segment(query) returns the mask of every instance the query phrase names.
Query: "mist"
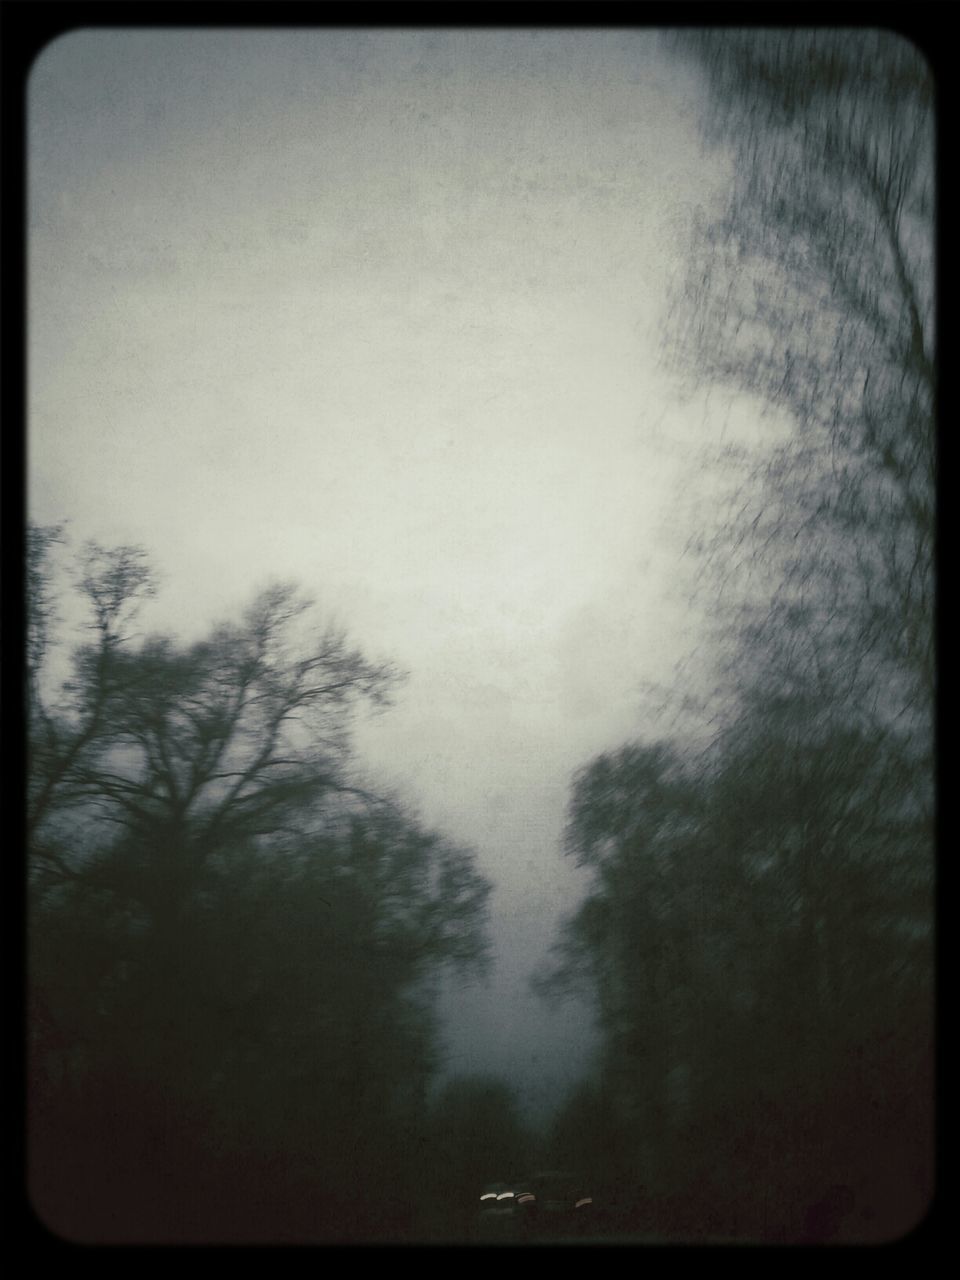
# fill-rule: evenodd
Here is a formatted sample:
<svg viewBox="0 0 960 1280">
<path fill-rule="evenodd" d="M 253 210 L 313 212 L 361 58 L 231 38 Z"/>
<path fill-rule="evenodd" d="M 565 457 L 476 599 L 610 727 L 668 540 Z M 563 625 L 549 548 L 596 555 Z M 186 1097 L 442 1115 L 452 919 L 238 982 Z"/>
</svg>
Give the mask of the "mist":
<svg viewBox="0 0 960 1280">
<path fill-rule="evenodd" d="M 734 121 L 776 114 L 749 76 L 739 94 L 723 77 L 738 53 L 650 29 L 117 29 L 68 32 L 40 54 L 28 83 L 30 918 L 34 1209 L 54 1235 L 97 1243 L 543 1242 L 553 1226 L 517 1227 L 520 1195 L 579 1209 L 558 1235 L 603 1240 L 877 1238 L 913 1225 L 928 1184 L 926 1059 L 885 1047 L 881 1075 L 921 1100 L 890 1128 L 889 1152 L 906 1150 L 912 1190 L 868 1183 L 876 1151 L 853 1130 L 820 1170 L 806 1151 L 763 1212 L 747 1171 L 735 1206 L 702 1173 L 730 1143 L 739 1060 L 756 1088 L 748 1133 L 791 1150 L 804 1123 L 778 1130 L 771 1118 L 796 1081 L 779 1056 L 824 1037 L 796 1077 L 839 1081 L 814 1129 L 858 1091 L 846 1067 L 928 997 L 931 581 L 904 566 L 930 565 L 929 344 L 903 341 L 911 391 L 870 383 L 881 311 L 887 346 L 930 320 L 923 74 L 893 142 L 922 159 L 901 169 L 903 232 L 875 263 L 866 244 L 887 213 L 850 204 L 845 255 L 831 256 L 801 216 L 788 229 L 764 182 L 809 163 L 803 146 L 821 122 L 841 155 L 846 117 L 887 121 L 885 84 L 789 104 L 793 116 L 746 150 Z M 744 44 L 786 86 L 808 84 L 783 48 Z M 873 269 L 881 302 L 838 316 L 841 294 Z M 862 924 L 855 973 L 843 957 L 849 917 Z M 856 37 L 816 55 L 858 66 Z M 764 309 L 736 291 L 750 263 Z M 750 1058 L 752 1013 L 772 1028 Z M 836 486 L 820 463 L 829 453 L 850 481 Z M 878 709 L 878 686 L 902 698 Z"/>
</svg>

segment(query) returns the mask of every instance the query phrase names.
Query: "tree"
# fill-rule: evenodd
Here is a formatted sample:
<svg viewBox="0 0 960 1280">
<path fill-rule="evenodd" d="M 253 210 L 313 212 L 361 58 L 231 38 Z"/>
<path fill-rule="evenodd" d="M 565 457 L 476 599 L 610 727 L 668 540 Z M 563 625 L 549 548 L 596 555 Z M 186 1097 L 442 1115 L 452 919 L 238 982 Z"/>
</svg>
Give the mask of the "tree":
<svg viewBox="0 0 960 1280">
<path fill-rule="evenodd" d="M 915 834 L 899 820 L 896 781 L 883 745 L 856 731 L 814 742 L 802 719 L 766 708 L 757 718 L 744 714 L 708 753 L 694 753 L 672 743 L 635 744 L 593 760 L 575 779 L 566 834 L 567 852 L 594 872 L 586 898 L 565 923 L 541 989 L 554 992 L 584 985 L 595 997 L 602 1044 L 595 1079 L 566 1119 L 575 1127 L 593 1114 L 594 1164 L 603 1167 L 611 1186 L 643 1185 L 670 1208 L 657 1229 L 688 1239 L 717 1234 L 794 1238 L 803 1226 L 798 1206 L 815 1203 L 830 1185 L 860 1184 L 863 1210 L 905 1226 L 921 1212 L 930 1177 L 929 906 L 915 859 Z M 898 1167 L 892 1186 L 877 1186 L 875 1169 Z"/>
<path fill-rule="evenodd" d="M 884 32 L 750 30 L 678 32 L 673 49 L 699 66 L 707 87 L 708 137 L 732 150 L 733 178 L 727 206 L 697 222 L 683 291 L 674 301 L 667 351 L 677 369 L 751 399 L 778 420 L 774 443 L 733 455 L 738 477 L 715 533 L 700 544 L 719 681 L 716 700 L 702 707 L 700 742 L 647 743 L 596 759 L 576 777 L 571 800 L 567 850 L 596 871 L 588 896 L 561 938 L 553 981 L 585 975 L 596 992 L 604 1035 L 600 1079 L 629 1134 L 627 1162 L 648 1163 L 660 1183 L 721 1211 L 720 1230 L 798 1239 L 804 1229 L 801 1208 L 854 1183 L 863 1238 L 906 1229 L 922 1214 L 931 1186 L 931 973 L 934 413 L 932 87 L 924 60 L 909 44 Z"/>
<path fill-rule="evenodd" d="M 49 562 L 52 547 L 63 541 L 63 526 L 40 527 L 31 525 L 27 532 L 26 563 L 26 590 L 27 604 L 26 667 L 27 703 L 32 712 L 36 708 L 40 695 L 37 685 L 53 636 L 56 614 L 49 577 Z"/>
<path fill-rule="evenodd" d="M 669 350 L 676 367 L 747 394 L 787 417 L 792 427 L 786 441 L 759 458 L 713 559 L 750 561 L 756 586 L 743 626 L 744 647 L 753 662 L 776 634 L 769 670 L 783 669 L 784 648 L 807 685 L 827 683 L 830 699 L 842 692 L 848 718 L 857 706 L 882 723 L 912 727 L 919 750 L 929 743 L 933 688 L 933 570 L 936 380 L 934 341 L 933 226 L 933 81 L 921 54 L 905 40 L 883 30 L 746 31 L 682 32 L 673 43 L 704 72 L 708 86 L 707 132 L 712 141 L 733 147 L 734 182 L 727 208 L 698 224 L 683 294 L 675 300 Z"/>
<path fill-rule="evenodd" d="M 76 655 L 78 684 L 69 686 L 67 693 L 79 692 L 72 717 L 63 715 L 57 705 L 49 705 L 45 682 L 56 618 L 52 598 L 50 555 L 53 546 L 63 541 L 63 526 L 28 529 L 27 577 L 27 694 L 29 725 L 29 755 L 27 829 L 31 842 L 38 840 L 49 817 L 72 794 L 71 775 L 109 731 L 109 715 L 114 688 L 114 661 L 122 641 L 122 629 L 154 589 L 153 576 L 142 549 L 124 546 L 108 551 L 92 543 L 85 548 L 80 565 L 80 588 L 93 614 L 89 625 L 97 634 L 96 644 L 79 649 Z"/>
<path fill-rule="evenodd" d="M 137 608 L 154 587 L 146 557 L 138 548 L 85 548 L 77 581 L 93 636 L 74 650 L 71 676 L 55 696 L 42 661 L 50 656 L 50 557 L 57 531 L 36 531 L 32 564 L 29 799 L 32 1194 L 40 1215 L 69 1238 L 118 1240 L 359 1239 L 411 1230 L 410 1173 L 437 1058 L 432 982 L 441 967 L 483 964 L 488 883 L 476 870 L 472 852 L 427 829 L 400 802 L 373 794 L 355 775 L 349 756 L 350 719 L 363 704 L 385 705 L 399 675 L 389 664 L 373 663 L 335 630 L 309 631 L 306 602 L 287 584 L 261 591 L 236 623 L 218 625 L 197 643 L 130 634 Z"/>
<path fill-rule="evenodd" d="M 737 610 L 714 607 L 728 684 L 719 751 L 726 812 L 763 847 L 770 880 L 793 906 L 778 935 L 782 991 L 790 977 L 805 976 L 806 1027 L 819 1027 L 822 1066 L 844 1053 L 875 1065 L 870 1095 L 893 1132 L 897 1127 L 881 1077 L 896 1074 L 920 1103 L 922 1184 L 929 1188 L 932 1010 L 932 958 L 935 434 L 937 387 L 934 311 L 934 97 L 931 73 L 917 47 L 883 29 L 682 32 L 674 47 L 698 66 L 707 83 L 707 137 L 733 150 L 733 186 L 725 209 L 700 221 L 684 292 L 677 300 L 671 350 L 677 365 L 765 405 L 787 425 L 783 441 L 759 452 L 707 559 L 706 584 L 724 581 Z M 876 1121 L 856 1106 L 859 1142 Z M 899 1064 L 881 1046 L 897 1039 Z"/>
<path fill-rule="evenodd" d="M 617 1174 L 632 1177 L 655 1158 L 650 1143 L 662 1148 L 688 1119 L 690 1077 L 695 1068 L 703 971 L 709 968 L 711 937 L 707 878 L 719 869 L 703 856 L 705 802 L 702 785 L 676 748 L 666 743 L 632 744 L 601 756 L 579 771 L 574 779 L 565 834 L 566 852 L 593 873 L 590 889 L 578 910 L 566 920 L 554 954 L 554 968 L 539 977 L 540 990 L 555 993 L 583 984 L 595 995 L 602 1042 L 600 1076 L 604 1101 L 624 1141 Z"/>
<path fill-rule="evenodd" d="M 372 664 L 333 630 L 322 632 L 305 652 L 292 649 L 293 629 L 309 606 L 288 583 L 261 591 L 237 625 L 217 626 L 206 640 L 182 649 L 168 637 L 150 636 L 134 649 L 122 633 L 145 597 L 153 592 L 152 575 L 141 550 L 125 547 L 110 551 L 92 545 L 86 549 L 80 586 L 90 609 L 95 640 L 76 649 L 65 714 L 49 710 L 38 690 L 39 671 L 32 681 L 34 727 L 28 830 L 40 843 L 58 811 L 95 807 L 99 817 L 138 839 L 144 827 L 166 842 L 171 859 L 189 826 L 194 848 L 181 854 L 195 861 L 209 859 L 238 829 L 260 837 L 282 828 L 289 815 L 341 785 L 348 715 L 361 699 L 383 705 L 398 675 L 387 664 Z"/>
</svg>

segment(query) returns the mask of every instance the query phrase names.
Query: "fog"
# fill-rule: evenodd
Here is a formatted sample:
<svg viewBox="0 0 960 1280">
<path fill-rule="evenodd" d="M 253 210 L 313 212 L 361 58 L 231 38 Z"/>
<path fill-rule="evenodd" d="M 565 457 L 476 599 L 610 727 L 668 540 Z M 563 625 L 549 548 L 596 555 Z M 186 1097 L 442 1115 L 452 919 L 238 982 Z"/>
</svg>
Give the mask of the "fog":
<svg viewBox="0 0 960 1280">
<path fill-rule="evenodd" d="M 505 1073 L 541 1112 L 586 1065 L 593 1043 L 589 1013 L 550 1013 L 526 988 L 581 883 L 558 846 L 571 774 L 586 758 L 635 730 L 644 682 L 666 680 L 690 630 L 677 572 L 687 533 L 675 516 L 684 472 L 697 469 L 702 410 L 681 407 L 658 363 L 662 313 L 689 212 L 720 176 L 695 133 L 696 83 L 667 59 L 655 31 L 127 31 L 71 32 L 43 51 L 30 79 L 30 517 L 41 525 L 66 521 L 74 538 L 144 544 L 164 577 L 142 627 L 191 636 L 245 602 L 271 576 L 295 579 L 365 648 L 410 672 L 395 709 L 359 727 L 356 747 L 372 773 L 416 799 L 426 817 L 475 847 L 494 884 L 496 969 L 481 990 L 457 987 L 445 999 L 452 1061 Z"/>
<path fill-rule="evenodd" d="M 844 1216 L 875 1237 L 902 1188 L 863 1189 L 878 1152 L 852 1137 L 831 1166 L 789 1159 L 776 1213 L 758 1189 L 757 1169 L 849 1109 L 886 1028 L 928 999 L 929 704 L 932 683 L 931 404 L 929 100 L 908 53 L 848 36 L 736 34 L 728 47 L 651 29 L 114 28 L 69 31 L 41 52 L 28 81 L 28 422 L 30 793 L 37 1067 L 52 1101 L 35 1143 L 49 1225 L 71 1239 L 456 1238 L 481 1184 L 571 1156 L 609 1189 L 623 1176 L 657 1189 L 662 1234 L 834 1233 Z M 846 128 L 862 124 L 856 92 L 899 203 L 877 210 Z M 926 1023 L 883 1078 L 924 1100 Z M 713 1170 L 748 1106 L 740 1201 Z M 161 1153 L 127 1203 L 125 1175 L 160 1133 Z M 779 1121 L 776 1099 L 809 1092 L 815 1121 Z M 433 1180 L 429 1212 L 392 1185 L 415 1172 Z M 109 1159 L 96 1117 L 109 1114 L 130 1150 Z M 436 1204 L 444 1168 L 458 1206 L 448 1222 Z M 923 1143 L 898 1162 L 925 1188 Z M 98 1188 L 87 1218 L 70 1197 L 86 1181 Z M 359 1209 L 368 1175 L 383 1212 Z M 174 1185 L 195 1159 L 197 1192 Z M 628 1205 L 621 1228 L 650 1232 Z"/>
</svg>

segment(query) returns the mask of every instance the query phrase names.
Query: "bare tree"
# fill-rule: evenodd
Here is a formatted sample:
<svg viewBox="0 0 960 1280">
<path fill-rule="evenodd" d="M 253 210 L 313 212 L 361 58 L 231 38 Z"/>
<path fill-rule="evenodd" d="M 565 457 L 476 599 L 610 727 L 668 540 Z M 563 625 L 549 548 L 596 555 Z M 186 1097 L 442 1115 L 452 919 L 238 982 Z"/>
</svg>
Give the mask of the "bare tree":
<svg viewBox="0 0 960 1280">
<path fill-rule="evenodd" d="M 40 624 L 46 605 L 44 573 L 36 567 L 36 610 L 28 825 L 35 868 L 40 875 L 77 875 L 84 854 L 78 831 L 90 826 L 102 862 L 113 847 L 117 865 L 131 865 L 118 843 L 101 840 L 106 829 L 140 846 L 163 847 L 163 855 L 152 861 L 171 893 L 188 864 L 208 860 L 237 836 L 264 836 L 277 831 L 327 792 L 351 790 L 344 771 L 351 711 L 361 701 L 384 704 L 399 675 L 389 664 L 371 663 L 334 628 L 295 637 L 310 605 L 287 583 L 262 590 L 237 623 L 218 626 L 202 642 L 182 647 L 166 636 L 149 636 L 135 644 L 127 631 L 143 600 L 153 593 L 153 576 L 142 549 L 130 547 L 106 549 L 90 544 L 82 555 L 78 587 L 87 603 L 93 639 L 74 650 L 72 675 L 57 698 L 43 697 L 40 678 L 44 632 Z M 58 835 L 67 827 L 73 854 L 66 855 Z M 140 866 L 136 877 L 144 890 L 147 882 Z"/>
<path fill-rule="evenodd" d="M 922 55 L 905 40 L 884 31 L 748 30 L 683 32 L 674 45 L 704 71 L 708 84 L 707 135 L 734 150 L 734 186 L 726 209 L 699 223 L 682 296 L 677 298 L 669 348 L 676 365 L 706 381 L 723 383 L 786 415 L 792 427 L 788 440 L 757 460 L 715 556 L 726 563 L 753 560 L 756 588 L 745 625 L 756 629 L 764 612 L 763 646 L 750 645 L 752 661 L 778 629 L 794 669 L 803 664 L 805 681 L 828 685 L 831 699 L 845 688 L 847 711 L 857 704 L 888 724 L 900 714 L 913 718 L 920 734 L 929 731 L 934 676 L 933 643 L 934 430 L 935 416 L 933 85 Z M 782 654 L 768 666 L 783 670 Z"/>
<path fill-rule="evenodd" d="M 770 440 L 728 455 L 735 477 L 716 527 L 703 538 L 703 579 L 719 677 L 716 704 L 697 707 L 714 731 L 707 747 L 648 742 L 599 757 L 577 774 L 571 798 L 567 850 L 594 873 L 587 898 L 564 925 L 547 988 L 584 980 L 595 995 L 602 1037 L 600 1092 L 624 1134 L 627 1167 L 650 1161 L 658 1179 L 724 1208 L 719 1229 L 801 1236 L 803 1202 L 855 1177 L 872 1213 L 905 1230 L 922 1213 L 931 1182 L 931 970 L 934 443 L 936 388 L 933 317 L 933 96 L 929 71 L 915 48 L 887 32 L 750 30 L 684 31 L 671 37 L 675 53 L 692 60 L 704 75 L 707 137 L 730 150 L 733 176 L 727 204 L 698 220 L 665 347 L 671 365 L 698 385 L 721 385 L 777 420 Z M 875 1170 L 888 1163 L 904 1170 L 886 1186 Z M 768 1187 L 776 1187 L 779 1204 L 764 1208 Z M 909 1117 L 891 1098 L 911 1097 Z"/>
<path fill-rule="evenodd" d="M 336 628 L 311 626 L 308 603 L 287 583 L 262 590 L 236 621 L 214 627 L 197 643 L 133 633 L 138 607 L 154 588 L 149 564 L 140 549 L 86 547 L 75 579 L 90 628 L 59 691 L 43 669 L 50 656 L 54 595 L 49 558 L 60 532 L 41 529 L 31 541 L 29 828 L 31 906 L 29 935 L 31 1190 L 37 1212 L 70 1239 L 185 1240 L 361 1239 L 411 1230 L 413 1181 L 438 1052 L 433 980 L 441 967 L 483 965 L 488 884 L 470 851 L 423 827 L 404 804 L 369 792 L 352 761 L 349 732 L 359 708 L 386 704 L 400 675 L 391 664 L 372 662 Z"/>
</svg>

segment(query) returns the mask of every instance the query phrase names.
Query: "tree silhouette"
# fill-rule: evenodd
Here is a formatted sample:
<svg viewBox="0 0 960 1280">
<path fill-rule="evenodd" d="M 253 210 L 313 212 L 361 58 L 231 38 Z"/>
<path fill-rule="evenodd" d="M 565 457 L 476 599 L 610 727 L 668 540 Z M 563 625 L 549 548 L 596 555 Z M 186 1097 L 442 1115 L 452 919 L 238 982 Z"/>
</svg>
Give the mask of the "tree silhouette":
<svg viewBox="0 0 960 1280">
<path fill-rule="evenodd" d="M 437 1060 L 432 984 L 441 967 L 483 964 L 487 881 L 475 870 L 473 854 L 423 826 L 404 804 L 372 794 L 350 762 L 350 721 L 362 704 L 384 705 L 398 677 L 391 665 L 371 663 L 336 630 L 310 631 L 306 602 L 287 584 L 268 588 L 233 622 L 186 646 L 169 637 L 130 635 L 137 607 L 153 588 L 147 559 L 137 548 L 85 549 L 78 578 L 93 638 L 74 649 L 71 677 L 53 694 L 42 664 L 50 653 L 49 557 L 59 534 L 36 530 L 32 566 L 33 618 L 30 683 L 30 1188 L 38 1213 L 57 1233 L 79 1240 L 283 1240 L 407 1238 L 417 1222 L 413 1171 L 425 1130 L 429 1085 Z"/>
<path fill-rule="evenodd" d="M 682 292 L 676 299 L 667 349 L 675 368 L 756 398 L 791 424 L 787 439 L 755 457 L 710 561 L 715 576 L 739 566 L 742 650 L 775 681 L 789 676 L 830 701 L 843 698 L 845 716 L 913 736 L 916 751 L 928 750 L 934 681 L 933 616 L 935 439 L 933 86 L 924 58 L 906 40 L 884 31 L 730 31 L 681 32 L 674 43 L 705 72 L 709 86 L 707 124 L 711 139 L 734 148 L 734 180 L 727 207 L 700 220 Z"/>
<path fill-rule="evenodd" d="M 707 136 L 733 152 L 733 181 L 725 208 L 700 216 L 665 348 L 675 369 L 764 406 L 777 421 L 774 443 L 727 455 L 735 478 L 717 528 L 699 543 L 718 682 L 693 740 L 642 741 L 593 760 L 573 780 L 566 849 L 594 872 L 586 900 L 565 925 L 545 987 L 583 980 L 596 992 L 603 1042 L 597 1086 L 621 1136 L 622 1175 L 650 1180 L 661 1201 L 661 1229 L 686 1237 L 805 1238 L 822 1205 L 845 1206 L 830 1228 L 850 1239 L 891 1238 L 913 1226 L 929 1204 L 932 1181 L 932 816 L 934 415 L 932 86 L 928 70 L 914 47 L 886 32 L 745 30 L 676 32 L 672 46 L 706 77 Z"/>
</svg>

